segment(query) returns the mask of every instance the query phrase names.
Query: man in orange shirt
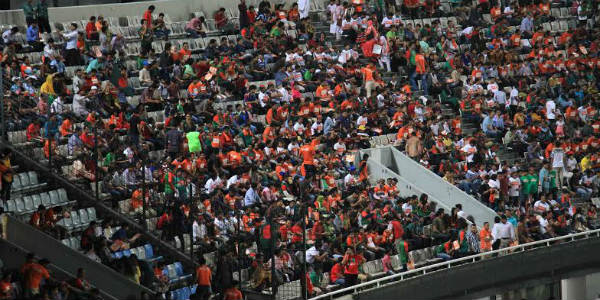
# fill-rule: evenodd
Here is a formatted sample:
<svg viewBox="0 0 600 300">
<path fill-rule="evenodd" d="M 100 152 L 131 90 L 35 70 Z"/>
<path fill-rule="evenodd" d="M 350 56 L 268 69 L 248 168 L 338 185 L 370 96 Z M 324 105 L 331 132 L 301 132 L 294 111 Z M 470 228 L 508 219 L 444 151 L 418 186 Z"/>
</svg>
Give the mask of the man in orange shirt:
<svg viewBox="0 0 600 300">
<path fill-rule="evenodd" d="M 203 256 L 199 256 L 199 262 L 200 266 L 196 270 L 196 277 L 198 286 L 196 292 L 197 296 L 201 299 L 208 299 L 211 294 L 210 290 L 212 278 L 211 270 L 206 264 L 205 258 Z"/>
<path fill-rule="evenodd" d="M 49 263 L 48 259 L 43 259 L 38 263 L 34 262 L 24 265 L 21 271 L 23 273 L 25 280 L 25 295 L 29 296 L 28 299 L 32 296 L 38 295 L 40 292 L 40 285 L 42 279 L 49 280 L 50 276 L 49 272 L 46 267 Z"/>
<path fill-rule="evenodd" d="M 367 66 L 361 69 L 362 77 L 364 86 L 366 91 L 366 95 L 368 98 L 371 97 L 371 93 L 372 91 L 375 87 L 376 83 L 374 78 L 374 74 L 376 69 L 375 65 L 373 63 L 369 63 Z"/>
<path fill-rule="evenodd" d="M 315 174 L 316 170 L 314 165 L 314 161 L 315 149 L 312 145 L 308 144 L 301 146 L 300 148 L 300 152 L 303 158 L 303 166 L 305 170 L 306 174 L 306 177 L 309 178 L 313 175 Z"/>
<path fill-rule="evenodd" d="M 410 76 L 409 80 L 411 85 L 414 90 L 418 90 L 417 79 L 421 79 L 421 88 L 423 89 L 424 95 L 428 95 L 428 79 L 427 68 L 424 54 L 420 47 L 417 47 L 417 51 L 414 58 L 415 64 L 415 70 Z"/>
<path fill-rule="evenodd" d="M 480 237 L 480 248 L 481 252 L 486 252 L 491 251 L 492 247 L 492 238 L 489 226 L 489 222 L 485 222 L 483 227 L 480 231 L 479 233 Z"/>
</svg>

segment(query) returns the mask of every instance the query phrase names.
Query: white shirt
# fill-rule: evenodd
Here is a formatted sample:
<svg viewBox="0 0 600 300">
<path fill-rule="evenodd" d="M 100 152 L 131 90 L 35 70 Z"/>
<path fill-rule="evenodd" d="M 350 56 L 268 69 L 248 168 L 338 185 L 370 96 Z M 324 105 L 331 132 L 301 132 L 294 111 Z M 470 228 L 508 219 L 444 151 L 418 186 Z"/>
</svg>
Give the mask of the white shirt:
<svg viewBox="0 0 600 300">
<path fill-rule="evenodd" d="M 461 150 L 467 154 L 467 162 L 469 163 L 473 162 L 474 155 L 477 151 L 477 148 L 474 146 L 469 145 L 471 144 L 466 144 Z"/>
<path fill-rule="evenodd" d="M 72 49 L 76 49 L 77 43 L 78 30 L 73 30 L 73 31 L 66 33 L 63 34 L 63 36 L 66 40 L 66 49 L 68 50 Z"/>
<path fill-rule="evenodd" d="M 556 117 L 555 113 L 556 105 L 554 101 L 552 100 L 548 100 L 546 103 L 546 116 L 548 120 L 554 120 Z"/>
<path fill-rule="evenodd" d="M 315 259 L 316 258 L 314 257 L 319 255 L 319 251 L 317 250 L 315 246 L 314 246 L 306 250 L 306 262 L 310 264 L 314 263 Z"/>
<path fill-rule="evenodd" d="M 206 234 L 206 227 L 204 224 L 200 224 L 196 221 L 194 221 L 193 226 L 193 240 L 195 241 L 200 240 L 204 238 Z"/>
<path fill-rule="evenodd" d="M 540 213 L 546 212 L 550 210 L 550 205 L 547 203 L 545 203 L 540 200 L 539 200 L 534 203 L 534 212 L 542 214 Z"/>
<path fill-rule="evenodd" d="M 540 216 L 538 216 L 538 219 L 540 228 L 540 232 L 541 234 L 545 234 L 547 231 L 546 227 L 548 226 L 548 221 L 544 218 Z"/>
<path fill-rule="evenodd" d="M 519 194 L 521 183 L 519 178 L 510 177 L 509 180 L 509 196 L 514 197 L 520 196 L 519 195 Z"/>
<path fill-rule="evenodd" d="M 506 238 L 514 240 L 515 239 L 515 235 L 514 228 L 511 223 L 507 222 L 505 224 L 501 222 L 494 225 L 494 227 L 497 227 L 497 236 L 493 238 L 495 239 L 493 240 L 500 239 L 506 239 Z"/>
</svg>

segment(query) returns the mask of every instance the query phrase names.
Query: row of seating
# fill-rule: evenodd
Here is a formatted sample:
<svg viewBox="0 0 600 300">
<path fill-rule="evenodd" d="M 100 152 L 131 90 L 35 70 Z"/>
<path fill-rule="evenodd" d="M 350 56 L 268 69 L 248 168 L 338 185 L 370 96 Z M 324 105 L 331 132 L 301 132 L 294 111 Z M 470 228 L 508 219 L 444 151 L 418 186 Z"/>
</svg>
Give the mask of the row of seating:
<svg viewBox="0 0 600 300">
<path fill-rule="evenodd" d="M 411 261 L 415 268 L 424 267 L 422 266 L 438 263 L 444 260 L 439 258 L 435 255 L 435 250 L 436 246 L 426 248 L 417 250 L 410 251 L 408 254 L 409 261 Z"/>
<path fill-rule="evenodd" d="M 5 212 L 10 212 L 20 216 L 32 213 L 38 209 L 39 205 L 43 205 L 47 208 L 59 206 L 71 205 L 75 203 L 75 201 L 69 201 L 65 190 L 61 188 L 61 189 L 50 191 L 9 200 L 3 202 Z"/>
<path fill-rule="evenodd" d="M 182 264 L 180 262 L 176 262 L 168 265 L 162 270 L 162 274 L 168 278 L 170 283 L 173 284 L 179 282 L 181 282 L 186 280 L 192 278 L 193 274 L 185 274 L 183 268 Z"/>
<path fill-rule="evenodd" d="M 170 299 L 173 300 L 189 300 L 191 296 L 192 295 L 196 293 L 197 288 L 197 284 L 189 286 L 170 291 Z"/>
<path fill-rule="evenodd" d="M 152 262 L 163 260 L 163 256 L 155 256 L 153 248 L 151 244 L 145 244 L 145 245 L 134 248 L 129 249 L 116 252 L 112 254 L 113 258 L 119 259 L 123 257 L 128 257 L 135 254 L 138 259 L 145 260 Z"/>
<path fill-rule="evenodd" d="M 11 187 L 11 191 L 14 195 L 14 193 L 19 193 L 30 192 L 44 187 L 48 184 L 44 182 L 39 182 L 38 176 L 37 172 L 33 171 L 28 172 L 24 172 L 17 174 L 13 176 L 13 181 Z"/>
<path fill-rule="evenodd" d="M 99 222 L 102 220 L 97 219 L 96 211 L 94 207 L 90 207 L 84 208 L 78 210 L 74 210 L 70 212 L 70 217 L 61 219 L 56 223 L 66 229 L 67 231 L 72 232 L 80 231 L 84 229 L 93 221 Z"/>
</svg>

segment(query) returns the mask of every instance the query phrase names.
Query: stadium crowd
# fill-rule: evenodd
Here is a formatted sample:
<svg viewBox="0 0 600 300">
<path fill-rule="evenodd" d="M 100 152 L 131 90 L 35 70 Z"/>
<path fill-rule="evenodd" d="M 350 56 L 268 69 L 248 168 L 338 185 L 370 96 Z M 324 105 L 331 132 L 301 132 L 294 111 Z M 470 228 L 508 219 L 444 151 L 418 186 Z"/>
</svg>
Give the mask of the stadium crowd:
<svg viewBox="0 0 600 300">
<path fill-rule="evenodd" d="M 600 187 L 599 169 L 600 125 L 598 106 L 599 33 L 595 22 L 596 2 L 589 0 L 560 2 L 536 1 L 452 1 L 448 11 L 437 1 L 405 1 L 400 5 L 386 1 L 330 1 L 323 18 L 329 24 L 329 32 L 318 32 L 319 23 L 309 17 L 310 1 L 301 0 L 289 7 L 263 1 L 255 8 L 240 0 L 237 24 L 222 8 L 211 17 L 219 34 L 236 33 L 236 39 L 213 35 L 204 16 L 195 16 L 185 24 L 185 33 L 190 39 L 209 37 L 204 49 L 174 40 L 164 15 L 151 6 L 143 14 L 136 39 L 140 41 L 139 56 L 128 55 L 128 41 L 101 16 L 91 16 L 85 29 L 74 23 L 67 29 L 47 34 L 47 12 L 29 2 L 24 7 L 27 20 L 26 44 L 19 42 L 17 26 L 2 33 L 2 73 L 6 82 L 12 82 L 4 109 L 8 130 L 27 130 L 27 139 L 42 148 L 54 167 L 72 164 L 73 174 L 64 174 L 81 183 L 102 181 L 102 193 L 107 193 L 114 208 L 124 199 L 132 199 L 129 213 L 140 219 L 155 218 L 163 240 L 181 240 L 188 233 L 199 254 L 218 251 L 216 267 L 210 269 L 204 262 L 196 271 L 198 299 L 219 293 L 226 299 L 242 299 L 232 272 L 249 267 L 249 280 L 244 287 L 260 291 L 302 278 L 310 296 L 371 278 L 361 265 L 380 258 L 386 275 L 413 267 L 408 251 L 435 246 L 435 257 L 444 260 L 598 227 L 596 208 L 591 202 Z M 395 179 L 369 180 L 368 156 L 358 150 L 371 147 L 371 137 L 395 134 L 393 145 L 424 166 L 498 212 L 497 220 L 480 228 L 460 205 L 446 212 L 424 194 L 401 198 Z M 551 15 L 551 7 L 570 5 L 575 26 L 558 31 L 544 26 L 557 18 Z M 86 251 L 105 252 L 107 261 L 122 244 L 94 246 L 97 229 L 83 231 Z M 503 160 L 496 154 L 500 146 L 523 160 Z M 27 52 L 42 51 L 42 62 L 30 60 Z M 149 116 L 157 111 L 164 112 L 164 123 Z M 160 51 L 152 46 L 160 39 L 167 40 Z M 392 265 L 392 255 L 399 255 L 399 265 Z M 420 18 L 434 18 L 428 23 L 411 21 Z M 10 181 L 3 179 L 2 189 L 10 188 Z M 67 156 L 57 150 L 67 144 Z M 78 66 L 70 77 L 65 69 Z M 132 280 L 141 280 L 133 267 Z M 475 124 L 475 129 L 462 128 L 464 124 Z"/>
</svg>

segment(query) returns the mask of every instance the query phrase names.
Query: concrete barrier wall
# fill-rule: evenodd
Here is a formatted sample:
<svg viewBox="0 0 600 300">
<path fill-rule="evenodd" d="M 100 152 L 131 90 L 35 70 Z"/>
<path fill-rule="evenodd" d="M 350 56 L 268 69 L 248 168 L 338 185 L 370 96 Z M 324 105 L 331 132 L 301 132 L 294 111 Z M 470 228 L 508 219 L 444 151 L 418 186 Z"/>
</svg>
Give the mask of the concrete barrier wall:
<svg viewBox="0 0 600 300">
<path fill-rule="evenodd" d="M 106 17 L 135 16 L 134 15 L 142 16 L 149 5 L 154 5 L 156 8 L 155 13 L 163 12 L 169 15 L 172 21 L 184 21 L 189 19 L 191 13 L 200 11 L 204 12 L 207 17 L 212 18 L 213 13 L 221 7 L 237 9 L 238 0 L 223 0 L 219 1 L 199 0 L 167 0 L 124 3 L 100 4 L 104 1 L 88 0 L 78 0 L 81 6 L 59 7 L 52 7 L 48 9 L 50 22 L 66 22 L 76 20 L 87 20 L 91 16 L 102 15 Z M 24 16 L 21 9 L 0 11 L 0 24 L 6 24 L 25 25 Z M 297 2 L 294 0 L 275 0 L 270 3 L 285 3 L 287 8 L 292 3 Z M 247 5 L 258 5 L 258 0 L 246 0 Z M 16 3 L 11 2 L 11 7 L 21 7 L 22 4 Z M 96 3 L 92 5 L 84 5 L 90 3 Z M 23 2 L 19 0 L 17 2 Z"/>
<path fill-rule="evenodd" d="M 438 206 L 445 209 L 449 213 L 456 204 L 462 204 L 463 210 L 474 217 L 476 224 L 482 226 L 485 221 L 493 223 L 493 219 L 496 213 L 476 199 L 460 190 L 455 186 L 445 181 L 436 174 L 423 167 L 393 147 L 387 147 L 383 148 L 374 148 L 360 151 L 369 154 L 369 164 L 370 179 L 374 184 L 378 179 L 394 177 L 399 180 L 398 187 L 402 196 L 405 197 L 413 195 L 427 194 L 431 200 L 437 202 Z"/>
</svg>

